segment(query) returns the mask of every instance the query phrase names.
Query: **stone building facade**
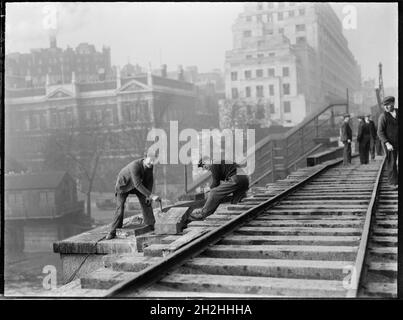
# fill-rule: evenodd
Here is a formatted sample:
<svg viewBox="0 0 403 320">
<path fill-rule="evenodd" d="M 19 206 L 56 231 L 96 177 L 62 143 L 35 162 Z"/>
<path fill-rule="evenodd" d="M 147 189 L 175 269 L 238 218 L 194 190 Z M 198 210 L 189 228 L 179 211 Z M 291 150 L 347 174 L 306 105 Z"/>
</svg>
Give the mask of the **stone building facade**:
<svg viewBox="0 0 403 320">
<path fill-rule="evenodd" d="M 63 133 L 67 138 L 72 137 L 75 142 L 72 150 L 79 159 L 88 156 L 89 151 L 95 148 L 94 143 L 100 143 L 99 151 L 102 152 L 98 166 L 95 191 L 113 191 L 116 175 L 123 166 L 135 158 L 143 157 L 149 145 L 145 142 L 148 132 L 153 128 L 161 128 L 169 132 L 169 121 L 178 121 L 180 130 L 186 128 L 202 129 L 218 126 L 217 102 L 205 98 L 202 92 L 190 83 L 153 75 L 150 72 L 131 77 L 121 77 L 119 72 L 114 80 L 80 83 L 76 82 L 74 72 L 70 83 L 48 85 L 36 88 L 12 89 L 6 90 L 5 103 L 6 132 L 5 149 L 6 155 L 17 160 L 32 171 L 36 171 L 46 169 L 46 153 L 52 157 L 52 149 L 48 150 L 51 137 Z M 162 174 L 162 166 L 157 166 L 156 178 L 159 183 L 166 181 L 166 190 L 182 189 L 184 171 L 182 165 L 172 166 Z"/>
<path fill-rule="evenodd" d="M 342 26 L 332 8 L 325 3 L 261 2 L 245 3 L 245 10 L 238 17 L 233 27 L 233 49 L 226 53 L 225 81 L 227 105 L 230 109 L 234 107 L 247 113 L 247 109 L 260 109 L 259 117 L 251 120 L 266 126 L 277 124 L 288 126 L 294 126 L 313 110 L 333 101 L 345 100 L 347 87 L 351 95 L 360 89 L 361 83 L 360 69 L 349 48 L 342 31 Z"/>
<path fill-rule="evenodd" d="M 94 45 L 86 43 L 81 43 L 74 49 L 70 47 L 64 49 L 57 47 L 56 38 L 50 38 L 50 48 L 31 49 L 30 53 L 10 53 L 5 56 L 5 67 L 6 85 L 10 88 L 43 87 L 46 85 L 69 83 L 72 81 L 72 74 L 74 71 L 75 77 L 74 81 L 81 82 L 104 80 L 113 76 L 113 71 L 111 65 L 111 52 L 109 47 L 104 46 L 101 51 L 97 51 Z"/>
</svg>

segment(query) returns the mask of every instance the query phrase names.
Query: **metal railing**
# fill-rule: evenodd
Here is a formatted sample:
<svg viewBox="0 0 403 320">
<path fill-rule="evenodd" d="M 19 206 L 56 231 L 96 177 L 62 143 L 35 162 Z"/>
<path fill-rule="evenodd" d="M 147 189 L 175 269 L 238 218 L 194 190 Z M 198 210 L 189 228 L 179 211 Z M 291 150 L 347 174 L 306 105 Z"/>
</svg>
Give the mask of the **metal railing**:
<svg viewBox="0 0 403 320">
<path fill-rule="evenodd" d="M 258 143 L 248 150 L 246 158 L 240 165 L 246 164 L 254 152 L 255 162 L 255 170 L 250 176 L 251 185 L 255 185 L 271 175 L 272 181 L 275 181 L 277 172 L 282 172 L 286 175 L 289 169 L 297 165 L 298 162 L 304 160 L 305 157 L 319 148 L 318 138 L 326 138 L 339 135 L 339 127 L 336 118 L 342 116 L 347 110 L 348 106 L 346 102 L 337 102 L 328 105 L 311 113 L 299 124 L 285 133 L 281 134 L 273 134 L 259 141 Z M 187 194 L 193 192 L 199 187 L 207 183 L 211 177 L 211 173 L 206 173 L 187 187 Z"/>
</svg>

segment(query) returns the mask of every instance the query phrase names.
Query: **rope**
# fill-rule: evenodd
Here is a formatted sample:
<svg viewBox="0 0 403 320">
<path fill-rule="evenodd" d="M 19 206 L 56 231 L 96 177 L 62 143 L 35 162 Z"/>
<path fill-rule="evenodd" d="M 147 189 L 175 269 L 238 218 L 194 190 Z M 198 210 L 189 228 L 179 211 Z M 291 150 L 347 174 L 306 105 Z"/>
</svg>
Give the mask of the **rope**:
<svg viewBox="0 0 403 320">
<path fill-rule="evenodd" d="M 70 277 L 66 283 L 67 283 L 71 282 L 74 278 L 85 262 L 92 253 L 88 253 L 78 267 L 73 273 Z M 97 240 L 93 246 L 93 248 L 95 247 L 96 249 L 96 245 L 101 241 L 106 238 L 106 235 L 104 236 L 98 240 Z"/>
<path fill-rule="evenodd" d="M 67 283 L 71 282 L 74 278 L 85 262 L 92 253 L 90 252 L 85 256 L 83 260 L 78 267 L 73 273 L 70 277 L 66 283 Z M 97 248 L 96 247 L 98 243 L 106 238 L 106 235 L 105 235 L 99 239 L 94 243 L 93 248 Z M 125 223 L 124 223 L 122 227 L 123 227 L 131 223 L 133 221 L 129 221 Z M 131 219 L 133 220 L 139 217 L 135 216 Z"/>
</svg>

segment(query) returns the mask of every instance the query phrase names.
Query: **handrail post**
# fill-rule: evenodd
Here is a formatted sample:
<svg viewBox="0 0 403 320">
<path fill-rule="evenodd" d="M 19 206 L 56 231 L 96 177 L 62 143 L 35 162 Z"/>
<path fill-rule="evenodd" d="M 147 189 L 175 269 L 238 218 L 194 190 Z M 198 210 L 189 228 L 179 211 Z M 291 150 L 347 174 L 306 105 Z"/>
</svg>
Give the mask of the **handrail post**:
<svg viewBox="0 0 403 320">
<path fill-rule="evenodd" d="M 315 131 L 315 135 L 318 139 L 319 135 L 319 120 L 317 115 L 314 119 Z"/>
<path fill-rule="evenodd" d="M 269 143 L 271 143 L 271 154 L 272 170 L 272 182 L 276 181 L 275 180 L 275 172 L 274 155 L 274 141 L 276 140 L 273 140 Z"/>
</svg>

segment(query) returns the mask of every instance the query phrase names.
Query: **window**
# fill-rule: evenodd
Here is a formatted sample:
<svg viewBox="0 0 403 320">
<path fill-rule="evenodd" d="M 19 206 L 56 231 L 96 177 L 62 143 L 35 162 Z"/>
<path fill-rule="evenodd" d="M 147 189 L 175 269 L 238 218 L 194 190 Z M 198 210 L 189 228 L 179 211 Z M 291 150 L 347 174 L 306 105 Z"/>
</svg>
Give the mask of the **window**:
<svg viewBox="0 0 403 320">
<path fill-rule="evenodd" d="M 270 111 L 270 113 L 275 113 L 275 108 L 274 103 L 270 103 L 269 107 Z"/>
<path fill-rule="evenodd" d="M 303 8 L 301 9 L 299 9 L 299 15 L 305 15 L 305 9 Z"/>
<path fill-rule="evenodd" d="M 283 12 L 279 12 L 278 15 L 278 19 L 279 21 L 283 20 Z"/>
<path fill-rule="evenodd" d="M 289 113 L 291 112 L 291 108 L 290 101 L 284 101 L 284 113 Z"/>
<path fill-rule="evenodd" d="M 102 124 L 106 125 L 110 125 L 113 124 L 113 119 L 112 110 L 108 109 L 107 108 L 104 112 L 104 117 L 103 121 L 104 123 Z M 144 111 L 143 114 L 145 113 Z"/>
<path fill-rule="evenodd" d="M 250 79 L 251 77 L 251 72 L 252 71 L 248 70 L 246 71 L 245 72 L 245 79 Z"/>
<path fill-rule="evenodd" d="M 256 85 L 256 96 L 259 97 L 264 97 L 263 88 L 263 86 L 262 85 L 258 85 L 257 87 Z"/>
<path fill-rule="evenodd" d="M 236 81 L 237 79 L 237 72 L 231 72 L 231 79 L 232 81 Z"/>
<path fill-rule="evenodd" d="M 269 68 L 268 71 L 268 76 L 270 77 L 274 77 L 275 75 L 275 69 L 273 68 Z"/>
<path fill-rule="evenodd" d="M 285 95 L 289 95 L 290 93 L 290 84 L 283 84 L 283 94 Z"/>
<path fill-rule="evenodd" d="M 22 194 L 20 193 L 10 193 L 8 196 L 8 204 L 11 206 L 15 206 L 22 207 L 23 205 L 23 201 Z"/>
<path fill-rule="evenodd" d="M 296 31 L 305 31 L 305 24 L 297 24 L 296 27 Z"/>
<path fill-rule="evenodd" d="M 246 59 L 252 59 L 252 55 L 246 55 Z"/>
<path fill-rule="evenodd" d="M 306 38 L 304 37 L 297 37 L 296 40 L 297 44 L 301 44 L 306 43 Z"/>
<path fill-rule="evenodd" d="M 245 93 L 246 97 L 251 97 L 251 88 L 249 87 L 245 87 Z"/>
<path fill-rule="evenodd" d="M 267 14 L 267 22 L 272 22 L 273 21 L 272 14 Z"/>
<path fill-rule="evenodd" d="M 252 34 L 251 30 L 246 30 L 243 32 L 243 36 L 246 37 L 251 37 L 252 35 Z"/>
<path fill-rule="evenodd" d="M 274 8 L 274 3 L 273 2 L 269 2 L 268 5 L 268 7 L 269 9 Z"/>
<path fill-rule="evenodd" d="M 269 55 L 269 57 L 274 57 L 275 55 L 275 53 L 274 52 L 270 52 Z"/>
<path fill-rule="evenodd" d="M 270 96 L 274 96 L 274 85 L 269 85 L 269 94 Z"/>
<path fill-rule="evenodd" d="M 259 40 L 257 43 L 258 47 L 260 47 L 264 45 L 264 41 L 263 40 Z"/>
<path fill-rule="evenodd" d="M 290 17 L 294 17 L 294 11 L 292 10 L 288 12 L 288 16 Z"/>
<path fill-rule="evenodd" d="M 232 99 L 237 99 L 238 97 L 238 89 L 236 88 L 232 88 Z"/>
<path fill-rule="evenodd" d="M 258 10 L 262 10 L 263 8 L 263 7 L 262 3 L 258 3 L 258 7 L 257 5 Z"/>
<path fill-rule="evenodd" d="M 47 192 L 47 201 L 48 205 L 53 206 L 55 205 L 55 199 L 54 192 Z"/>
<path fill-rule="evenodd" d="M 266 29 L 266 34 L 271 35 L 273 34 L 273 30 L 271 29 L 267 30 Z"/>
<path fill-rule="evenodd" d="M 263 77 L 263 70 L 262 69 L 258 69 L 257 71 L 256 69 L 256 77 Z"/>
<path fill-rule="evenodd" d="M 287 67 L 283 67 L 282 69 L 283 73 L 283 77 L 285 77 L 289 76 L 289 68 Z"/>
<path fill-rule="evenodd" d="M 284 32 L 284 28 L 279 28 L 278 30 L 279 34 L 283 34 Z"/>
<path fill-rule="evenodd" d="M 257 58 L 264 58 L 264 54 L 259 54 L 258 53 Z"/>
<path fill-rule="evenodd" d="M 256 18 L 257 22 L 261 22 L 262 20 L 262 15 L 257 15 Z"/>
<path fill-rule="evenodd" d="M 252 17 L 251 16 L 247 16 L 246 19 L 247 22 L 251 22 L 252 21 Z"/>
</svg>

